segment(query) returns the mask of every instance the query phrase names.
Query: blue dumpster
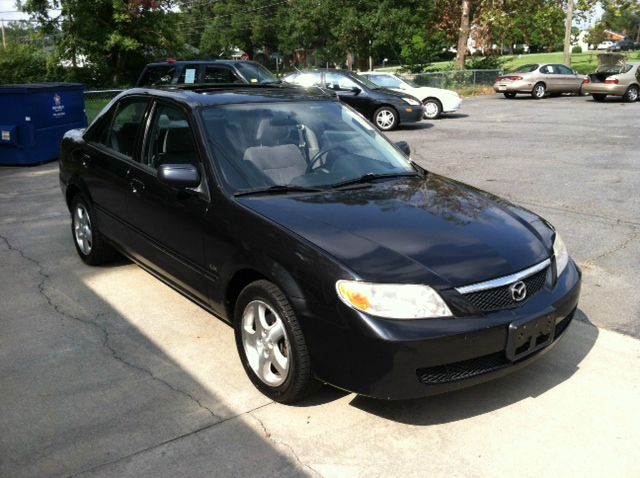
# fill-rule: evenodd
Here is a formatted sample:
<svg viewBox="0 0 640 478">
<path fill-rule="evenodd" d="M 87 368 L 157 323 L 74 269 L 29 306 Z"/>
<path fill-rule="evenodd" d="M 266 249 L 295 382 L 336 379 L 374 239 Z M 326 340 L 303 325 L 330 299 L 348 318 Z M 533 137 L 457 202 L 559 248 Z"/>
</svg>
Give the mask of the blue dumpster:
<svg viewBox="0 0 640 478">
<path fill-rule="evenodd" d="M 87 123 L 84 107 L 84 86 L 79 84 L 57 83 L 44 83 L 40 84 L 10 85 L 0 85 L 0 165 L 19 165 L 38 164 L 57 159 L 62 138 L 65 132 L 71 129 L 86 127 Z"/>
</svg>

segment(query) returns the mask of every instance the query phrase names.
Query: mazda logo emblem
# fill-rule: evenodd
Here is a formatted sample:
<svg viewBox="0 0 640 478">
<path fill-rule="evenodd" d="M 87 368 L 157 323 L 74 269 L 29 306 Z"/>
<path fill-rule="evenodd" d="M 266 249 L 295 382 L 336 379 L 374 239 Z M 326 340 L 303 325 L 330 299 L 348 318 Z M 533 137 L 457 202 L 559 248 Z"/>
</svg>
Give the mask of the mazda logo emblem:
<svg viewBox="0 0 640 478">
<path fill-rule="evenodd" d="M 517 302 L 519 302 L 525 299 L 527 295 L 527 290 L 526 285 L 523 281 L 519 281 L 512 284 L 509 289 L 511 294 L 512 299 Z"/>
</svg>

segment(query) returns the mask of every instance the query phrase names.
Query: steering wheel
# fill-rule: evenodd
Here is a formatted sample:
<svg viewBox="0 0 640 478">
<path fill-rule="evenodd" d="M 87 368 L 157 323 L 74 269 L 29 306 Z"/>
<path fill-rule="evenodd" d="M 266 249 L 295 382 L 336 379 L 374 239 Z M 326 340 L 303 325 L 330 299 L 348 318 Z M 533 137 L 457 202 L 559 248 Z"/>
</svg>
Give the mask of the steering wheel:
<svg viewBox="0 0 640 478">
<path fill-rule="evenodd" d="M 341 150 L 345 152 L 349 152 L 344 146 L 340 145 L 334 145 L 329 147 L 328 147 L 317 152 L 309 162 L 306 169 L 306 173 L 311 173 L 315 164 L 319 161 L 321 157 L 332 151 L 337 150 Z"/>
</svg>

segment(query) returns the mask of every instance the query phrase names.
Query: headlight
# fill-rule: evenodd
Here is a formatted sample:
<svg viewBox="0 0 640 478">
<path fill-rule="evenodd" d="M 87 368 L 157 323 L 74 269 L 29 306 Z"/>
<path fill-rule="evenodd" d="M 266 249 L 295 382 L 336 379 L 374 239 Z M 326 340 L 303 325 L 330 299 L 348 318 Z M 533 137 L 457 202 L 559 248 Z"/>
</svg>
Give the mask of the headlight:
<svg viewBox="0 0 640 478">
<path fill-rule="evenodd" d="M 410 105 L 415 106 L 421 105 L 422 104 L 418 101 L 414 99 L 406 97 L 403 97 L 402 100 Z"/>
<path fill-rule="evenodd" d="M 377 284 L 357 281 L 339 280 L 336 284 L 336 289 L 339 297 L 347 306 L 374 316 L 397 319 L 410 319 L 448 317 L 452 315 L 447 305 L 435 290 L 426 285 L 396 284 Z"/>
<path fill-rule="evenodd" d="M 553 246 L 554 254 L 556 262 L 557 277 L 561 274 L 567 266 L 569 258 L 568 252 L 564 243 L 560 235 L 556 232 L 555 238 Z"/>
</svg>

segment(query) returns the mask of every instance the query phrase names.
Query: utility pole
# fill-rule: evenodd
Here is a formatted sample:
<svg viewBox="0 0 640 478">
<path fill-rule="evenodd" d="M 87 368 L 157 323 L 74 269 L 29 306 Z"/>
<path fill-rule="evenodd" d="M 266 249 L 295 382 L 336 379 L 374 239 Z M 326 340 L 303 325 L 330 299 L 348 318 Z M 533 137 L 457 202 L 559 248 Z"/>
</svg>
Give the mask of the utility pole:
<svg viewBox="0 0 640 478">
<path fill-rule="evenodd" d="M 0 25 L 2 33 L 2 40 L 3 48 L 6 49 L 6 42 L 4 24 L 4 19 L 0 19 Z"/>
<path fill-rule="evenodd" d="M 563 62 L 567 67 L 571 67 L 571 34 L 573 18 L 574 0 L 568 0 L 567 3 L 566 21 L 565 28 L 564 49 Z"/>
</svg>

